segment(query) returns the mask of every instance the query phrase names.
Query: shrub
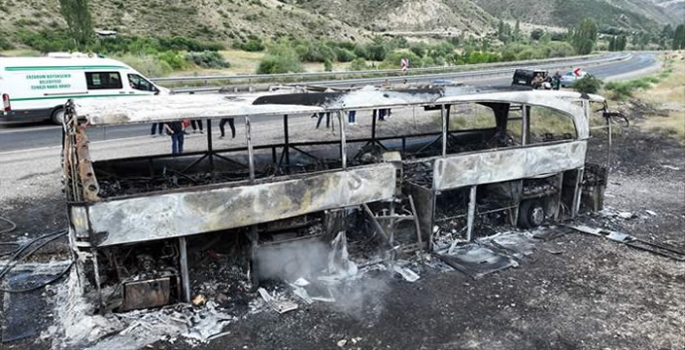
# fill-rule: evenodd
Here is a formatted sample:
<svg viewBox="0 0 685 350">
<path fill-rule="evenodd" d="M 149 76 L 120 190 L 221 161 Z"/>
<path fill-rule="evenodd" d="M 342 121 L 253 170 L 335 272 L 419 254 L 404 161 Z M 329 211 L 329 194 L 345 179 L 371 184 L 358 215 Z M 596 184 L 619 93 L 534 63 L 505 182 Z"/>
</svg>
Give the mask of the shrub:
<svg viewBox="0 0 685 350">
<path fill-rule="evenodd" d="M 418 44 L 414 44 L 410 47 L 410 51 L 414 53 L 416 56 L 420 57 L 424 57 L 427 53 L 429 49 L 428 50 L 428 45 L 424 43 L 416 43 Z"/>
<path fill-rule="evenodd" d="M 623 100 L 628 97 L 632 96 L 632 90 L 628 84 L 623 82 L 610 82 L 605 85 L 605 90 L 611 92 L 611 98 L 615 100 Z"/>
<path fill-rule="evenodd" d="M 388 53 L 387 48 L 382 44 L 371 44 L 366 47 L 366 51 L 367 55 L 364 57 L 368 60 L 377 61 L 384 61 Z"/>
<path fill-rule="evenodd" d="M 550 42 L 548 46 L 550 50 L 548 56 L 549 58 L 560 57 L 566 57 L 574 55 L 574 49 L 572 45 L 566 42 Z"/>
<path fill-rule="evenodd" d="M 157 58 L 162 61 L 169 65 L 172 69 L 176 71 L 185 69 L 188 65 L 188 61 L 178 52 L 172 51 L 166 51 L 157 55 Z"/>
<path fill-rule="evenodd" d="M 296 51 L 290 47 L 288 43 L 283 42 L 281 43 L 275 44 L 268 47 L 268 55 L 261 61 L 257 70 L 257 74 L 297 73 L 303 70 L 298 55 Z"/>
<path fill-rule="evenodd" d="M 186 61 L 191 62 L 196 65 L 205 68 L 227 68 L 231 66 L 218 52 L 214 51 L 205 51 L 203 52 L 191 52 L 187 53 L 185 57 Z"/>
<path fill-rule="evenodd" d="M 17 38 L 20 43 L 44 53 L 58 51 L 69 51 L 75 48 L 73 40 L 71 40 L 66 32 L 62 30 L 47 31 L 35 32 L 27 30 L 20 30 L 17 34 Z"/>
<path fill-rule="evenodd" d="M 511 61 L 515 61 L 517 58 L 516 54 L 514 51 L 510 50 L 504 50 L 502 54 L 502 61 L 507 62 Z"/>
<path fill-rule="evenodd" d="M 342 62 L 350 62 L 357 58 L 357 56 L 351 51 L 347 49 L 341 48 L 334 48 L 335 52 L 337 61 Z"/>
<path fill-rule="evenodd" d="M 367 50 L 365 46 L 359 45 L 360 46 L 356 46 L 353 51 L 356 56 L 360 58 L 366 59 L 369 55 Z"/>
<path fill-rule="evenodd" d="M 579 92 L 584 93 L 597 93 L 602 86 L 603 82 L 590 74 L 587 75 L 580 79 L 575 81 L 572 88 Z"/>
<path fill-rule="evenodd" d="M 320 62 L 322 63 L 328 60 L 334 61 L 336 57 L 336 53 L 332 48 L 321 43 L 317 42 L 312 44 L 308 46 L 306 51 L 304 54 L 300 54 L 302 50 L 302 45 L 299 46 L 298 53 L 302 62 Z"/>
<path fill-rule="evenodd" d="M 265 50 L 265 46 L 261 40 L 255 39 L 250 39 L 248 42 L 240 44 L 240 48 L 245 51 L 252 52 L 256 52 Z"/>
<path fill-rule="evenodd" d="M 359 58 L 354 59 L 351 63 L 349 67 L 349 70 L 354 71 L 361 71 L 369 69 L 367 62 L 364 58 L 359 57 Z"/>
<path fill-rule="evenodd" d="M 612 94 L 611 98 L 617 100 L 623 100 L 628 97 L 632 97 L 635 90 L 644 89 L 648 89 L 654 84 L 659 83 L 659 78 L 652 76 L 644 78 L 633 80 L 625 82 L 610 82 L 605 85 L 605 90 L 610 91 Z"/>
<path fill-rule="evenodd" d="M 301 64 L 297 56 L 288 56 L 268 55 L 261 61 L 259 66 L 257 70 L 257 74 L 267 74 L 290 73 L 297 73 L 302 71 Z"/>
<path fill-rule="evenodd" d="M 545 33 L 543 29 L 537 28 L 531 32 L 530 37 L 533 40 L 540 40 Z"/>
<path fill-rule="evenodd" d="M 422 59 L 422 67 L 432 67 L 436 66 L 436 61 L 431 57 L 426 57 Z"/>
<path fill-rule="evenodd" d="M 148 77 L 160 77 L 172 72 L 173 70 L 169 64 L 153 56 L 145 55 L 139 55 L 125 54 L 123 55 L 113 57 L 116 59 L 122 61 L 143 74 Z"/>
<path fill-rule="evenodd" d="M 330 72 L 333 71 L 333 64 L 331 60 L 327 59 L 324 62 L 324 69 L 326 72 Z"/>
<path fill-rule="evenodd" d="M 4 35 L 0 34 L 0 50 L 8 50 L 13 48 L 13 46 L 12 44 Z"/>
<path fill-rule="evenodd" d="M 476 51 L 468 53 L 464 58 L 466 62 L 470 64 L 475 64 L 486 63 L 497 62 L 501 61 L 501 57 L 496 54 L 485 52 Z"/>
<path fill-rule="evenodd" d="M 405 58 L 409 60 L 409 67 L 412 68 L 423 67 L 423 60 L 414 53 L 410 51 L 404 50 L 396 50 L 387 55 L 380 67 L 383 69 L 397 68 L 401 68 L 401 59 Z"/>
</svg>

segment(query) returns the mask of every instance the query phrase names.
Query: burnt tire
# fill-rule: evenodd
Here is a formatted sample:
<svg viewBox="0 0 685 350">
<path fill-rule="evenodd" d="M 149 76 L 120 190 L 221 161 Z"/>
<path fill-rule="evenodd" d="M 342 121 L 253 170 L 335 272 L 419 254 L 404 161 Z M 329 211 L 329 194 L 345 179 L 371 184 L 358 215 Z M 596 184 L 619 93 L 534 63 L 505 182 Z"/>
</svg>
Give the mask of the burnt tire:
<svg viewBox="0 0 685 350">
<path fill-rule="evenodd" d="M 522 202 L 519 207 L 519 210 L 517 223 L 519 227 L 526 229 L 534 228 L 540 226 L 544 222 L 545 218 L 545 212 L 542 206 L 539 201 L 533 200 L 528 200 Z"/>
</svg>

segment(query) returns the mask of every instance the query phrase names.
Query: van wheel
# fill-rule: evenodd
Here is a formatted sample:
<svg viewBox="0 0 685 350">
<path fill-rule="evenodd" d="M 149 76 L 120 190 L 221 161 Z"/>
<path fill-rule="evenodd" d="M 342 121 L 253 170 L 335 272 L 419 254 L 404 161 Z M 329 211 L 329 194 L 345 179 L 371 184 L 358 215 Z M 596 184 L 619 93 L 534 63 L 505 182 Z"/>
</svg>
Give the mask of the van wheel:
<svg viewBox="0 0 685 350">
<path fill-rule="evenodd" d="M 526 229 L 534 228 L 540 226 L 544 222 L 545 218 L 545 212 L 543 208 L 539 202 L 535 200 L 528 200 L 522 202 L 519 207 L 518 224 L 519 227 Z"/>
<path fill-rule="evenodd" d="M 59 125 L 62 125 L 64 121 L 65 116 L 65 112 L 63 108 L 58 108 L 52 113 L 51 118 L 52 122 Z"/>
</svg>

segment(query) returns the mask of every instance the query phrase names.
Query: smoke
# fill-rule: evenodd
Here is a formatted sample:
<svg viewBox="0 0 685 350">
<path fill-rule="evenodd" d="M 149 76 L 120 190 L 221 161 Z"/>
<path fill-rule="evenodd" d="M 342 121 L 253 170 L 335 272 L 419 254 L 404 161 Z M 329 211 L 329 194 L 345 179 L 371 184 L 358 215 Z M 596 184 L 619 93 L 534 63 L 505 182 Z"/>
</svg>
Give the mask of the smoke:
<svg viewBox="0 0 685 350">
<path fill-rule="evenodd" d="M 327 256 L 330 248 L 327 243 L 320 241 L 294 241 L 296 242 L 283 243 L 273 246 L 261 246 L 257 251 L 255 259 L 256 261 L 258 274 L 261 279 L 282 280 L 292 282 L 302 277 L 311 280 L 322 274 L 323 271 L 326 267 Z"/>
<path fill-rule="evenodd" d="M 383 309 L 384 298 L 389 289 L 389 273 L 384 265 L 376 264 L 359 269 L 355 263 L 349 259 L 346 236 L 344 232 L 340 232 L 330 243 L 319 241 L 304 241 L 292 242 L 271 247 L 261 247 L 256 256 L 259 274 L 262 279 L 282 280 L 291 283 L 302 277 L 312 284 L 303 287 L 308 296 L 320 300 L 331 299 L 330 307 L 335 310 L 365 320 L 375 319 Z"/>
</svg>

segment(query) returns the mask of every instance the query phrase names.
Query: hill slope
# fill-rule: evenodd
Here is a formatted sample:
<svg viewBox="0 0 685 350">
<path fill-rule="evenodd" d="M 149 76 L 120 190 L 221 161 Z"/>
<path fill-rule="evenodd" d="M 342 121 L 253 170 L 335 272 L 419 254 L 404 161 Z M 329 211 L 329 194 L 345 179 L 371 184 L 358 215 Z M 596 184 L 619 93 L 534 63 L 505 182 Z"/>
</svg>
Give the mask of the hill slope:
<svg viewBox="0 0 685 350">
<path fill-rule="evenodd" d="M 681 22 L 685 21 L 685 0 L 652 0 L 653 3 L 662 8 L 673 16 L 677 19 L 680 19 Z"/>
<path fill-rule="evenodd" d="M 341 1 L 319 0 L 299 0 L 297 5 L 316 13 L 321 13 L 345 22 L 353 26 L 375 31 L 419 31 L 453 29 L 474 33 L 478 33 L 489 30 L 496 24 L 496 19 L 475 4 L 470 0 L 351 0 Z"/>
<path fill-rule="evenodd" d="M 528 22 L 537 24 L 569 27 L 575 25 L 584 17 L 592 17 L 602 26 L 615 27 L 638 30 L 648 30 L 660 28 L 666 23 L 676 23 L 684 19 L 668 11 L 665 7 L 655 5 L 656 0 L 474 0 L 474 2 L 494 16 L 507 19 L 518 19 L 523 22 Z M 663 1 L 669 3 L 675 0 Z"/>
<path fill-rule="evenodd" d="M 315 38 L 324 37 L 341 40 L 355 40 L 370 36 L 368 32 L 294 6 L 274 0 L 89 0 L 95 28 L 116 30 L 121 33 L 132 35 L 181 36 L 207 40 L 230 41 L 245 39 L 251 34 L 264 38 L 291 35 L 302 38 Z M 58 0 L 0 0 L 0 11 L 4 20 L 0 22 L 0 30 L 11 33 L 23 28 L 33 29 L 64 27 L 65 23 L 60 16 Z"/>
<path fill-rule="evenodd" d="M 492 31 L 499 19 L 515 19 L 540 25 L 571 26 L 577 24 L 582 17 L 594 17 L 601 25 L 635 29 L 660 29 L 665 22 L 678 23 L 685 12 L 685 0 L 280 0 L 90 0 L 91 10 L 96 28 L 116 30 L 124 34 L 150 36 L 178 36 L 223 42 L 246 41 L 251 34 L 265 39 L 286 36 L 308 39 L 367 40 L 376 32 L 391 31 L 419 31 L 442 30 L 480 34 Z M 21 29 L 36 30 L 66 27 L 59 13 L 59 0 L 0 0 L 0 34 L 11 38 Z"/>
</svg>

